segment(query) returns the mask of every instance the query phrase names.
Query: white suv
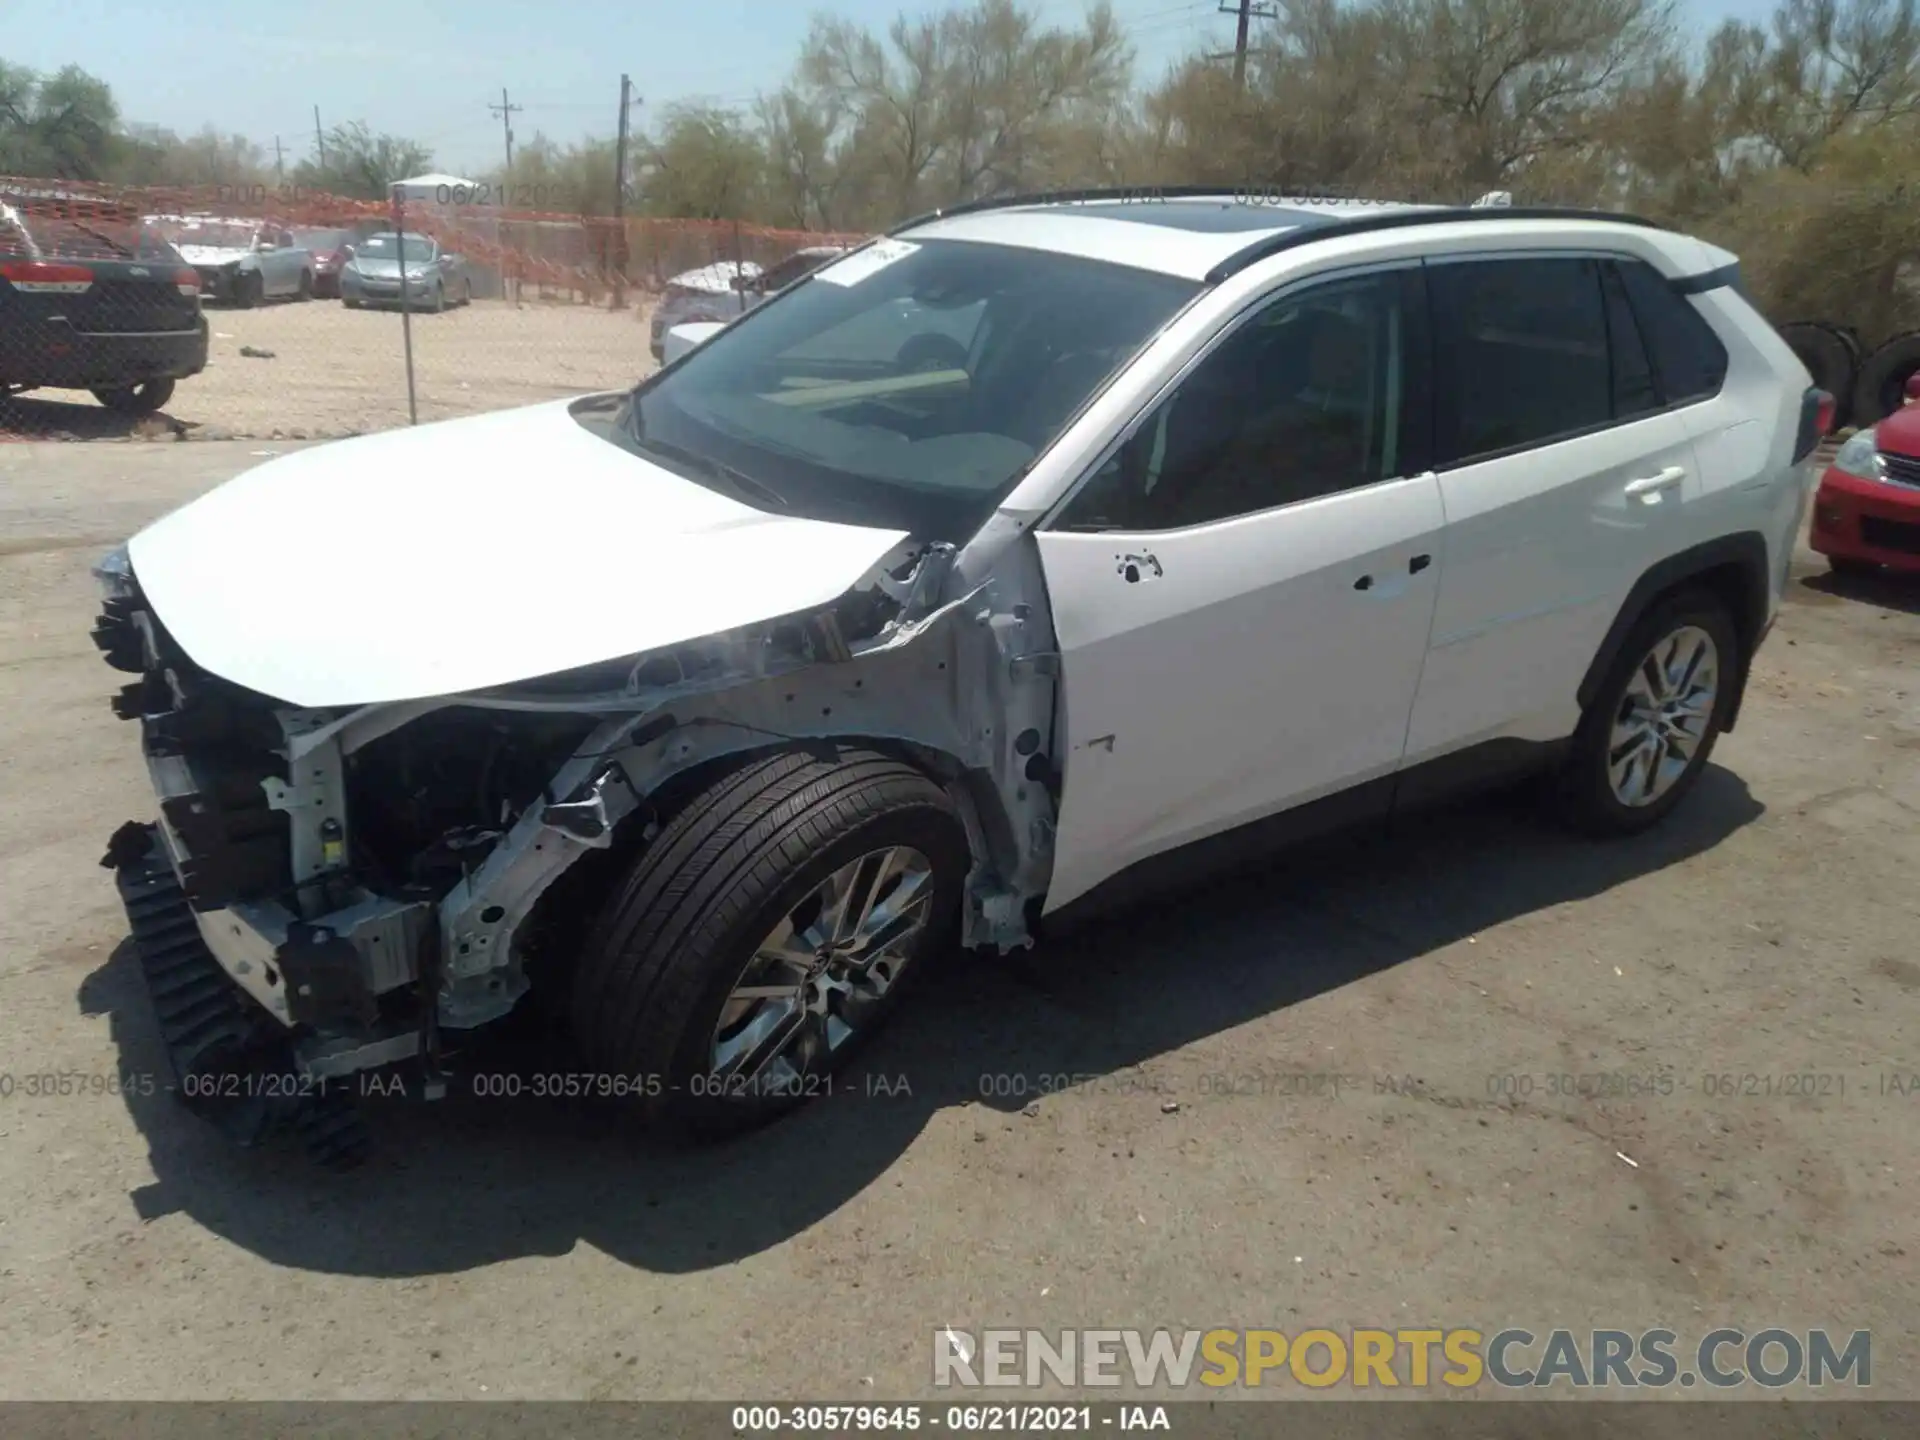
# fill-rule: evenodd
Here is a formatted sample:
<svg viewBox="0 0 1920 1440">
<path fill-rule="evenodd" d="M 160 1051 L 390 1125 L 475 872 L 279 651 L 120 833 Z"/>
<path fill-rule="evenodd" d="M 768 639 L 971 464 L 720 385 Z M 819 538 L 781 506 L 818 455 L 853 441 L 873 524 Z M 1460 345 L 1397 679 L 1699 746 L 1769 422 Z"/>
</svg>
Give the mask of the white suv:
<svg viewBox="0 0 1920 1440">
<path fill-rule="evenodd" d="M 351 1071 L 406 1062 L 441 1081 L 449 1045 L 532 995 L 569 1022 L 583 1093 L 630 1096 L 672 1123 L 731 1129 L 812 1095 L 944 944 L 1008 948 L 1194 861 L 1246 863 L 1273 840 L 1385 816 L 1467 784 L 1540 772 L 1579 826 L 1622 835 L 1654 823 L 1684 797 L 1738 711 L 1752 653 L 1771 625 L 1809 488 L 1822 399 L 1794 354 L 1740 295 L 1732 255 L 1630 218 L 1510 209 L 1423 209 L 1172 194 L 977 205 L 914 222 L 788 288 L 634 390 L 356 439 L 276 459 L 153 525 L 105 563 L 100 647 L 141 678 L 117 707 L 141 722 L 163 823 L 124 826 L 111 847 L 166 1039 L 181 1070 L 284 1069 L 286 1094 Z M 253 1083 L 184 1086 L 189 1095 L 251 1097 L 220 1116 L 249 1135 L 297 1117 L 334 1159 L 358 1154 L 358 1134 L 329 1101 L 273 1111 Z"/>
</svg>

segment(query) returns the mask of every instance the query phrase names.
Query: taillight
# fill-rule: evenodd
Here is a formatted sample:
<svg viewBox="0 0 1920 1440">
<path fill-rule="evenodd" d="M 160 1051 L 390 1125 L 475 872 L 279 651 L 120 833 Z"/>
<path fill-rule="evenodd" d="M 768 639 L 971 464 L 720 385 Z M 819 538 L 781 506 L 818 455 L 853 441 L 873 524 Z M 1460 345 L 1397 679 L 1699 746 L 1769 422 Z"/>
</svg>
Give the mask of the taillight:
<svg viewBox="0 0 1920 1440">
<path fill-rule="evenodd" d="M 91 287 L 95 275 L 87 266 L 39 261 L 0 261 L 0 278 L 6 279 L 18 290 L 31 293 L 83 293 Z"/>
<path fill-rule="evenodd" d="M 1793 460 L 1797 464 L 1809 458 L 1818 448 L 1821 441 L 1831 432 L 1835 409 L 1834 396 L 1816 387 L 1809 387 L 1803 395 Z"/>
<path fill-rule="evenodd" d="M 180 294 L 191 297 L 199 295 L 200 281 L 197 271 L 190 268 L 181 268 L 174 273 L 173 280 Z"/>
</svg>

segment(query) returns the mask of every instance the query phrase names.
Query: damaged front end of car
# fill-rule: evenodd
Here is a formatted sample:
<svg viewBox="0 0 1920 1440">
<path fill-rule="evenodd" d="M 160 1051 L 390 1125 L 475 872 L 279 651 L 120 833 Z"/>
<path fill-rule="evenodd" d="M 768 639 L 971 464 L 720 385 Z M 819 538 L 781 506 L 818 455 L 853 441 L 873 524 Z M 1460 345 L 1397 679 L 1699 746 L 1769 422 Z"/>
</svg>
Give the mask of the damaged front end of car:
<svg viewBox="0 0 1920 1440">
<path fill-rule="evenodd" d="M 973 860 L 962 915 L 962 944 L 1004 950 L 1024 945 L 1050 867 L 1059 771 L 1053 752 L 1055 651 L 1035 557 L 1016 546 L 987 579 L 961 584 L 952 546 L 905 542 L 834 605 L 572 671 L 457 695 L 334 708 L 294 708 L 197 667 L 148 603 L 123 551 L 96 567 L 106 598 L 93 638 L 110 664 L 136 677 L 113 702 L 117 714 L 138 723 L 160 817 L 121 828 L 102 863 L 115 872 L 182 1099 L 245 1145 L 294 1129 L 324 1161 L 353 1163 L 367 1144 L 352 1103 L 364 1072 L 412 1066 L 429 1097 L 443 1094 L 465 1041 L 544 986 L 560 986 L 620 860 L 642 849 L 679 804 L 726 767 L 778 747 L 885 746 L 947 789 L 966 825 Z"/>
</svg>

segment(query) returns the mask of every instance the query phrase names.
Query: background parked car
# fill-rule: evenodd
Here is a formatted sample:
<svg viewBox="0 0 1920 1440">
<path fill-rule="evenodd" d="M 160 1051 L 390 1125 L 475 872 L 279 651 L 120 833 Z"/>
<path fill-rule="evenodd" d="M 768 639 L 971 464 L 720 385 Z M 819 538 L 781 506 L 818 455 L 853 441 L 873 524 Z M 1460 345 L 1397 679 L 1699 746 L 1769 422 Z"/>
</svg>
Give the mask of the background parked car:
<svg viewBox="0 0 1920 1440">
<path fill-rule="evenodd" d="M 346 227 L 294 230 L 295 245 L 308 251 L 312 259 L 313 293 L 317 298 L 340 298 L 340 272 L 352 256 L 353 247 L 382 228 L 377 224 L 363 223 Z"/>
<path fill-rule="evenodd" d="M 202 297 L 249 308 L 271 298 L 309 299 L 315 291 L 311 255 L 297 245 L 290 231 L 259 219 L 153 216 L 147 223 L 167 239 L 199 274 Z"/>
<path fill-rule="evenodd" d="M 368 236 L 354 247 L 354 254 L 339 273 L 340 298 L 348 308 L 378 305 L 398 305 L 401 300 L 401 266 L 403 251 L 406 271 L 406 297 L 408 305 L 438 312 L 450 304 L 463 305 L 471 302 L 471 281 L 462 255 L 442 250 L 432 238 L 409 231 L 402 236 L 388 230 Z"/>
<path fill-rule="evenodd" d="M 746 295 L 739 286 L 759 279 L 764 269 L 755 262 L 722 262 L 675 275 L 669 281 L 651 319 L 650 348 L 656 361 L 661 360 L 666 332 L 679 324 L 726 323 L 748 308 Z"/>
<path fill-rule="evenodd" d="M 664 342 L 668 331 L 680 324 L 724 323 L 758 304 L 795 281 L 848 252 L 849 246 L 804 247 L 766 269 L 745 261 L 737 272 L 733 264 L 725 262 L 675 276 L 653 317 L 651 347 L 655 360 L 664 362 Z"/>
<path fill-rule="evenodd" d="M 133 414 L 156 411 L 170 399 L 177 379 L 200 373 L 208 357 L 208 328 L 200 308 L 198 275 L 165 239 L 143 226 L 138 214 L 105 204 L 0 197 L 0 395 L 42 387 L 85 389 L 110 408 Z"/>
</svg>

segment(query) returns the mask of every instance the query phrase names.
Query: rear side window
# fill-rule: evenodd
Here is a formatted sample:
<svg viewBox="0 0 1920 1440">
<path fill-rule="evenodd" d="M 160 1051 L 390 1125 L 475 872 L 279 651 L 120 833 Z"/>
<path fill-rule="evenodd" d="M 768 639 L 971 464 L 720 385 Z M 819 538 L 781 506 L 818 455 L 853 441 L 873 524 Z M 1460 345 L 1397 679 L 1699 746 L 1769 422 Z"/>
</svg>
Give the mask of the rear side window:
<svg viewBox="0 0 1920 1440">
<path fill-rule="evenodd" d="M 1728 358 L 1724 347 L 1706 320 L 1650 266 L 1640 261 L 1614 262 L 1648 346 L 1665 403 L 1671 405 L 1708 398 L 1718 393 L 1726 378 Z"/>
<path fill-rule="evenodd" d="M 1434 265 L 1428 271 L 1436 326 L 1439 397 L 1437 462 L 1443 465 L 1503 453 L 1604 426 L 1613 420 L 1615 405 L 1608 322 L 1597 261 L 1572 257 L 1511 260 L 1477 260 Z"/>
<path fill-rule="evenodd" d="M 1611 357 L 1614 419 L 1624 421 L 1659 410 L 1662 403 L 1648 352 L 1619 274 L 1613 265 L 1604 265 L 1601 274 Z"/>
</svg>

